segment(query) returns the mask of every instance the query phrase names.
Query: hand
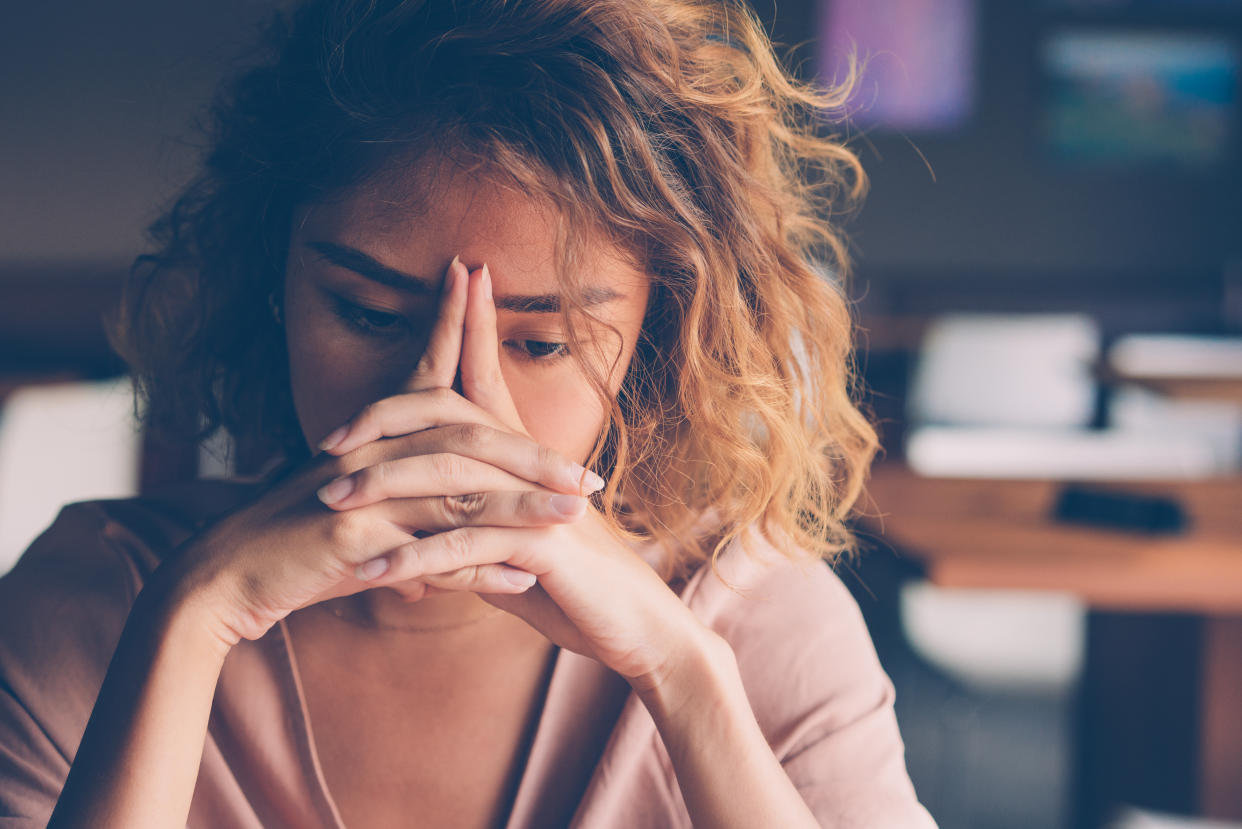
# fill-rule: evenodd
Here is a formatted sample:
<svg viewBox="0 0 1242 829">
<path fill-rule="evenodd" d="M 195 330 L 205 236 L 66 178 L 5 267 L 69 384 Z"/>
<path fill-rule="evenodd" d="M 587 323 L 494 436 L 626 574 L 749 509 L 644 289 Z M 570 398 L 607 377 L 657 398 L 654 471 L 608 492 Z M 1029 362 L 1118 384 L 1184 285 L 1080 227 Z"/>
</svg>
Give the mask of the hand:
<svg viewBox="0 0 1242 829">
<path fill-rule="evenodd" d="M 628 679 L 640 691 L 659 684 L 693 650 L 716 640 L 646 562 L 619 540 L 597 511 L 589 507 L 580 521 L 523 525 L 474 516 L 463 526 L 405 542 L 365 567 L 374 567 L 373 586 L 391 586 L 462 567 L 506 565 L 538 576 L 538 586 L 520 595 L 485 594 L 484 600 L 520 617 L 557 644 L 598 660 Z M 508 439 L 529 439 L 500 371 L 495 311 L 486 267 L 470 274 L 460 365 L 463 394 L 507 430 Z M 417 431 L 423 420 L 413 400 L 394 396 L 374 405 L 347 426 L 346 433 L 327 451 L 349 455 L 377 441 Z M 333 508 L 345 511 L 373 508 L 387 498 L 405 498 L 422 483 L 414 467 L 399 473 L 396 466 L 382 476 L 386 485 L 356 488 L 348 500 L 333 503 Z M 501 440 L 501 432 L 487 432 L 488 440 Z M 481 492 L 484 501 L 499 493 Z"/>
<path fill-rule="evenodd" d="M 404 415 L 408 434 L 369 442 L 350 451 L 338 439 L 334 454 L 319 454 L 247 506 L 224 517 L 185 544 L 158 572 L 155 587 L 204 608 L 210 624 L 229 648 L 242 638 L 256 639 L 291 611 L 329 598 L 353 594 L 374 585 L 358 577 L 358 566 L 422 533 L 440 532 L 472 522 L 515 527 L 542 526 L 573 521 L 583 516 L 587 501 L 579 494 L 586 470 L 508 429 L 491 414 L 450 390 L 460 357 L 467 274 L 456 258 L 449 271 L 439 313 L 425 355 L 409 384 L 409 393 L 368 406 L 355 422 L 387 421 L 395 405 Z M 422 574 L 418 580 L 388 580 L 389 585 L 414 601 L 431 589 L 468 589 L 482 594 L 522 592 L 532 584 L 535 576 L 501 563 L 466 561 Z M 337 510 L 326 509 L 321 499 L 334 501 Z"/>
</svg>

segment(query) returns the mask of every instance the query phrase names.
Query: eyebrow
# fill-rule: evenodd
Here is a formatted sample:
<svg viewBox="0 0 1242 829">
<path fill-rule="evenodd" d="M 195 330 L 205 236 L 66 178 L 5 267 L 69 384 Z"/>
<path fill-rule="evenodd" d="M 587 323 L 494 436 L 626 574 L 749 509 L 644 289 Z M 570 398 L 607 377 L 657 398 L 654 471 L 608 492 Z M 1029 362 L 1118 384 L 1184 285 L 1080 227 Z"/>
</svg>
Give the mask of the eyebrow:
<svg viewBox="0 0 1242 829">
<path fill-rule="evenodd" d="M 439 291 L 438 281 L 404 272 L 383 264 L 360 250 L 341 244 L 323 241 L 306 242 L 307 247 L 319 253 L 323 259 L 370 280 L 402 292 L 423 296 L 436 296 Z M 497 310 L 505 310 L 521 313 L 559 313 L 561 309 L 561 297 L 557 294 L 509 294 L 494 297 Z M 622 296 L 611 288 L 589 287 L 584 290 L 583 305 L 594 306 L 618 299 Z"/>
</svg>

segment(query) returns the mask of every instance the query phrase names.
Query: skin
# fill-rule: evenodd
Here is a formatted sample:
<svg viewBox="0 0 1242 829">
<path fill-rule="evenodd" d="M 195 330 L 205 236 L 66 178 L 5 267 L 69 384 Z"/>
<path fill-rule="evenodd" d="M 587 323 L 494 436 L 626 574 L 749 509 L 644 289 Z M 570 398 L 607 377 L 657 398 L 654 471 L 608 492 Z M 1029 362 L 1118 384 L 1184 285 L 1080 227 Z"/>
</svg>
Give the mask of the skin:
<svg viewBox="0 0 1242 829">
<path fill-rule="evenodd" d="M 604 411 L 587 377 L 567 354 L 560 313 L 523 310 L 516 298 L 559 293 L 554 264 L 555 214 L 530 200 L 450 170 L 427 186 L 426 203 L 432 207 L 407 218 L 391 210 L 407 190 L 399 177 L 385 177 L 338 200 L 305 207 L 294 215 L 285 280 L 285 322 L 293 399 L 306 441 L 312 448 L 374 401 L 425 388 L 462 387 L 461 371 L 485 356 L 469 351 L 476 338 L 459 335 L 467 350 L 463 354 L 449 329 L 441 361 L 442 377 L 429 377 L 422 362 L 436 317 L 460 312 L 441 292 L 449 263 L 456 255 L 477 282 L 486 263 L 497 307 L 493 323 L 472 304 L 461 319 L 486 349 L 497 349 L 495 364 L 507 394 L 492 395 L 484 383 L 472 383 L 471 395 L 513 429 L 567 459 L 584 464 L 604 423 Z M 595 362 L 615 395 L 631 359 L 650 295 L 649 277 L 599 245 L 588 267 L 587 291 L 607 300 L 591 307 L 592 313 L 615 332 L 595 324 L 584 330 Z M 357 612 L 384 625 L 447 625 L 477 617 L 486 609 L 477 593 L 453 591 L 408 602 L 409 594 L 382 588 L 356 594 Z M 420 279 L 412 292 L 367 277 L 373 262 Z M 332 450 L 338 455 L 361 441 L 356 437 Z M 491 372 L 490 360 L 478 371 Z"/>
<path fill-rule="evenodd" d="M 813 826 L 817 823 L 766 742 L 748 702 L 733 651 L 723 638 L 704 626 L 648 565 L 612 533 L 582 495 L 593 488 L 580 466 L 602 424 L 602 410 L 569 364 L 521 361 L 511 343 L 557 339 L 551 318 L 496 310 L 518 294 L 556 290 L 549 263 L 551 227 L 531 204 L 456 177 L 417 225 L 380 220 L 376 190 L 307 210 L 295 225 L 285 299 L 295 404 L 308 444 L 328 447 L 253 501 L 214 523 L 166 557 L 135 600 L 49 826 L 156 827 L 185 824 L 198 773 L 215 688 L 227 654 L 242 639 L 260 639 L 278 620 L 321 602 L 349 600 L 380 620 L 436 625 L 469 619 L 485 601 L 555 644 L 598 660 L 627 680 L 650 713 L 668 752 L 692 822 L 702 827 Z M 620 342 L 601 339 L 592 352 L 612 365 L 614 391 L 632 352 L 648 294 L 644 278 L 601 257 L 591 276 L 618 296 L 596 310 L 620 330 Z M 304 241 L 324 235 L 404 272 L 453 275 L 437 300 L 398 298 L 339 265 L 332 268 L 305 251 Z M 392 301 L 391 312 L 410 323 L 409 335 L 381 347 L 345 329 L 323 295 L 327 287 L 374 305 Z M 498 636 L 495 626 L 478 625 L 448 632 L 482 636 Z M 402 799 L 379 805 L 389 813 L 419 806 Z"/>
</svg>

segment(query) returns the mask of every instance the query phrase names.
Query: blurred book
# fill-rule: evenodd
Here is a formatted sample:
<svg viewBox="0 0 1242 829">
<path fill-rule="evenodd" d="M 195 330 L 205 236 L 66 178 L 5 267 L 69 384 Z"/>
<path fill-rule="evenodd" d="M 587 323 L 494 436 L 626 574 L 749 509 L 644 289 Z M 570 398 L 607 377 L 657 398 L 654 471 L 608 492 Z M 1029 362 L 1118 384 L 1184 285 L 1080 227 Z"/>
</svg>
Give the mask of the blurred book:
<svg viewBox="0 0 1242 829">
<path fill-rule="evenodd" d="M 925 334 L 908 401 L 911 426 L 906 439 L 906 458 L 913 470 L 930 477 L 1031 478 L 1073 480 L 1193 479 L 1237 473 L 1242 467 L 1242 407 L 1215 389 L 1209 399 L 1171 397 L 1161 383 L 1147 382 L 1156 377 L 1178 378 L 1181 385 L 1206 378 L 1238 377 L 1210 383 L 1242 387 L 1242 340 L 1220 337 L 1149 335 L 1123 337 L 1109 350 L 1106 361 L 1115 377 L 1134 377 L 1136 382 L 1115 388 L 1103 417 L 1097 417 L 1097 365 L 1100 359 L 1100 335 L 1095 321 L 1082 314 L 949 314 L 935 320 Z M 1088 428 L 1098 422 L 1106 428 Z"/>
<path fill-rule="evenodd" d="M 1108 425 L 1131 434 L 1145 434 L 1153 441 L 1164 441 L 1169 435 L 1181 435 L 1210 446 L 1222 471 L 1242 470 L 1242 400 L 1219 399 L 1169 396 L 1138 385 L 1123 385 L 1113 390 L 1109 404 Z M 1242 388 L 1242 379 L 1237 383 Z"/>
<path fill-rule="evenodd" d="M 1134 809 L 1127 809 L 1108 825 L 1106 829 L 1242 829 L 1242 823 L 1160 813 Z"/>
<path fill-rule="evenodd" d="M 1166 378 L 1231 379 L 1242 380 L 1242 338 L 1199 335 L 1146 334 L 1125 336 L 1117 340 L 1108 350 L 1107 363 L 1113 372 L 1124 377 L 1158 379 Z"/>
<path fill-rule="evenodd" d="M 1098 325 L 1084 314 L 995 314 L 959 313 L 943 315 L 932 322 L 925 334 L 908 401 L 910 420 L 914 423 L 961 426 L 1084 427 L 1092 421 L 1095 412 L 1096 384 L 1093 368 L 1100 352 Z"/>
<path fill-rule="evenodd" d="M 1221 457 L 1210 442 L 1191 434 L 1164 434 L 1157 438 L 1145 432 L 1116 429 L 1095 430 L 1077 429 L 1040 429 L 1016 427 L 923 426 L 908 433 L 906 445 L 907 463 L 919 474 L 935 477 L 1074 479 L 1078 480 L 1195 479 L 1233 472 L 1232 459 Z"/>
</svg>

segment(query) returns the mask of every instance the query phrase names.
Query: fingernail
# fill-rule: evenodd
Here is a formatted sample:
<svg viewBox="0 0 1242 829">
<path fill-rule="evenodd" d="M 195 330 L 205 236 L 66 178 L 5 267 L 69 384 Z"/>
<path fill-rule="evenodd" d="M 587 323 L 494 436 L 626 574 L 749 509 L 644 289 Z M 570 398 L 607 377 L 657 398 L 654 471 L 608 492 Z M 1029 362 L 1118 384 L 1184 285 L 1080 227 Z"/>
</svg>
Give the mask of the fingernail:
<svg viewBox="0 0 1242 829">
<path fill-rule="evenodd" d="M 491 280 L 488 266 L 485 262 L 482 267 L 482 274 L 481 276 L 482 286 L 486 298 L 490 300 L 493 298 Z"/>
<path fill-rule="evenodd" d="M 605 483 L 601 477 L 595 473 L 578 464 L 573 464 L 568 468 L 567 479 L 572 487 L 576 490 L 580 490 L 584 485 L 587 489 L 587 495 L 604 487 Z"/>
<path fill-rule="evenodd" d="M 535 575 L 529 572 L 512 569 L 506 569 L 504 573 L 504 578 L 513 585 L 524 588 L 528 588 L 534 585 L 537 579 Z"/>
<path fill-rule="evenodd" d="M 335 480 L 317 490 L 317 495 L 324 504 L 331 505 L 340 502 L 354 490 L 355 482 L 352 476 L 346 476 Z"/>
<path fill-rule="evenodd" d="M 384 574 L 389 568 L 389 563 L 387 558 L 383 557 L 379 557 L 370 560 L 356 567 L 355 574 L 359 580 L 372 580 Z"/>
<path fill-rule="evenodd" d="M 585 486 L 588 494 L 596 492 L 603 489 L 606 485 L 605 480 L 599 475 L 593 471 L 582 468 L 584 475 L 580 478 Z"/>
<path fill-rule="evenodd" d="M 556 512 L 567 517 L 573 517 L 581 514 L 585 505 L 585 500 L 579 496 L 564 494 L 556 494 L 549 497 L 549 503 Z"/>
<path fill-rule="evenodd" d="M 445 276 L 442 289 L 442 293 L 447 294 L 451 293 L 457 277 L 458 269 L 461 266 L 460 263 L 459 255 L 455 255 L 449 266 Z"/>
<path fill-rule="evenodd" d="M 332 432 L 319 443 L 318 448 L 324 451 L 329 451 L 341 443 L 349 431 L 347 424 L 338 428 Z"/>
</svg>

